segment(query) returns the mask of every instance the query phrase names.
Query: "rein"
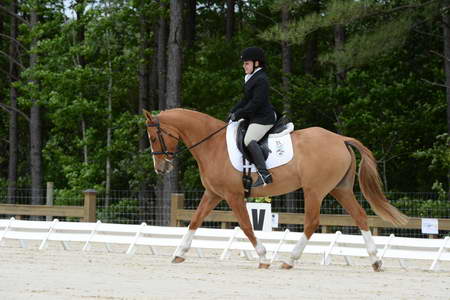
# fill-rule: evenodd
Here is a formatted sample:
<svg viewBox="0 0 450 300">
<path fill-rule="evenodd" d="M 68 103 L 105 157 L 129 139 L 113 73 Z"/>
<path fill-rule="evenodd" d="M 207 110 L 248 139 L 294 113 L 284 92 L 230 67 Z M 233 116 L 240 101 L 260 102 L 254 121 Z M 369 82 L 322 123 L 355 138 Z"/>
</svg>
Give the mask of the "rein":
<svg viewBox="0 0 450 300">
<path fill-rule="evenodd" d="M 157 129 L 157 136 L 162 148 L 162 151 L 156 152 L 151 152 L 152 155 L 163 155 L 177 157 L 175 156 L 185 151 L 190 150 L 206 141 L 227 127 L 230 123 L 228 123 L 224 126 L 210 134 L 198 142 L 197 142 L 190 146 L 183 149 L 178 150 L 174 152 L 168 151 L 167 148 L 164 138 L 163 134 L 175 139 L 179 142 L 181 140 L 168 132 L 161 128 L 160 124 L 159 119 L 155 119 L 158 121 L 155 123 L 151 124 L 147 124 L 147 127 L 156 127 Z"/>
</svg>

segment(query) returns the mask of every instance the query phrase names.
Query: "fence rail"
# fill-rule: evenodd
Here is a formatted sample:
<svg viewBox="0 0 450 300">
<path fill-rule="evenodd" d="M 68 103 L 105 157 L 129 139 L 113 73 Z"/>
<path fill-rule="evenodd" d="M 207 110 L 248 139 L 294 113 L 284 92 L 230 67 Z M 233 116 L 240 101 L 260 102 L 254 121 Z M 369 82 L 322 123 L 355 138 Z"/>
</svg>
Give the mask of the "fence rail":
<svg viewBox="0 0 450 300">
<path fill-rule="evenodd" d="M 0 219 L 0 247 L 3 240 L 19 240 L 22 247 L 27 247 L 27 241 L 35 241 L 40 242 L 39 249 L 44 250 L 50 242 L 60 242 L 65 250 L 71 249 L 70 242 L 83 243 L 82 251 L 89 251 L 92 244 L 103 244 L 107 250 L 111 251 L 110 244 L 119 244 L 127 246 L 127 254 L 132 255 L 138 246 L 149 247 L 151 254 L 157 254 L 157 247 L 178 247 L 185 233 L 187 228 L 160 226 L 149 226 L 145 223 L 138 225 L 109 224 L 98 221 L 94 223 L 60 222 L 56 219 L 51 222 L 23 221 L 12 219 L 6 220 Z M 428 270 L 437 270 L 440 263 L 450 262 L 450 237 L 437 240 L 397 237 L 392 234 L 388 236 L 374 236 L 374 241 L 379 251 L 378 259 L 391 258 L 398 259 L 401 267 L 406 268 L 403 259 L 414 260 L 427 260 L 432 262 Z M 343 235 L 339 231 L 334 234 L 315 234 L 308 242 L 303 253 L 322 255 L 322 265 L 329 265 L 333 256 L 344 256 L 347 264 L 351 264 L 350 256 L 367 257 L 366 243 L 361 235 Z M 201 228 L 197 230 L 191 245 L 200 257 L 204 257 L 202 249 L 213 249 L 222 250 L 221 260 L 229 258 L 232 251 L 244 252 L 248 260 L 254 258 L 254 248 L 240 229 L 236 227 L 235 229 L 211 229 Z M 279 259 L 279 254 L 288 254 L 292 252 L 302 233 L 292 232 L 287 229 L 283 232 L 271 232 L 255 231 L 257 238 L 265 245 L 272 262 Z"/>
<path fill-rule="evenodd" d="M 61 206 L 39 205 L 13 204 L 0 204 L 0 215 L 14 215 L 19 219 L 23 216 L 50 216 L 73 217 L 78 217 L 85 222 L 96 222 L 96 190 L 86 190 L 84 193 L 84 206 Z"/>
<path fill-rule="evenodd" d="M 171 213 L 171 226 L 180 226 L 182 222 L 186 222 L 190 221 L 195 211 L 196 210 L 184 209 L 184 194 L 178 194 L 172 194 Z M 329 226 L 356 226 L 354 220 L 348 215 L 321 214 L 320 219 L 321 232 L 325 233 L 329 232 Z M 231 211 L 225 211 L 213 210 L 206 218 L 204 221 L 217 222 L 221 223 L 221 228 L 231 228 L 231 223 L 236 223 L 237 220 Z M 304 223 L 305 214 L 301 213 L 279 213 L 279 224 L 295 225 Z M 368 225 L 372 228 L 374 235 L 378 235 L 378 228 L 389 228 L 394 226 L 390 223 L 385 221 L 377 216 L 368 216 Z M 397 227 L 403 229 L 421 229 L 422 225 L 422 218 L 409 218 L 408 223 Z M 438 218 L 439 229 L 445 231 L 450 231 L 450 219 Z M 430 238 L 434 238 L 434 235 L 429 235 Z"/>
<path fill-rule="evenodd" d="M 203 191 L 199 190 L 188 190 L 172 199 L 167 199 L 155 189 L 142 192 L 126 190 L 122 191 L 100 192 L 94 195 L 92 200 L 83 200 L 82 192 L 55 189 L 47 187 L 47 192 L 41 191 L 42 197 L 39 202 L 48 205 L 30 206 L 26 204 L 31 202 L 31 194 L 29 189 L 18 190 L 13 199 L 8 198 L 4 190 L 0 190 L 0 203 L 15 203 L 8 205 L 0 205 L 0 217 L 23 216 L 47 216 L 47 221 L 57 217 L 61 220 L 74 221 L 79 219 L 83 221 L 91 221 L 100 220 L 104 222 L 128 224 L 139 224 L 143 222 L 156 226 L 172 226 L 187 225 L 200 201 Z M 369 225 L 375 235 L 388 235 L 393 233 L 397 236 L 412 237 L 429 237 L 421 232 L 421 218 L 431 218 L 438 219 L 439 225 L 439 237 L 450 235 L 450 202 L 444 199 L 435 193 L 387 193 L 391 203 L 411 218 L 407 226 L 395 227 L 375 216 L 368 203 L 360 194 L 356 193 L 357 199 L 369 215 Z M 280 226 L 275 230 L 303 231 L 304 215 L 304 195 L 300 190 L 287 195 L 272 197 L 272 212 L 278 213 Z M 321 226 L 318 231 L 325 233 L 333 231 L 340 231 L 346 234 L 358 234 L 359 232 L 352 219 L 338 203 L 331 197 L 325 197 L 321 209 Z M 238 224 L 226 202 L 222 201 L 206 219 L 202 226 L 212 228 L 232 228 Z"/>
</svg>

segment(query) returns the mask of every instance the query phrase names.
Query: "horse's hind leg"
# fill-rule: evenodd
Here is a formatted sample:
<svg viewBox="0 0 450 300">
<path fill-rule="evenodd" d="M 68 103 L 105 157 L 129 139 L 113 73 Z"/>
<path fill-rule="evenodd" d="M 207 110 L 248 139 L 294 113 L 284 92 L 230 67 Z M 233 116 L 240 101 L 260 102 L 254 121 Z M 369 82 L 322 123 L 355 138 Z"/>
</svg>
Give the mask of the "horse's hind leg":
<svg viewBox="0 0 450 300">
<path fill-rule="evenodd" d="M 366 245 L 367 249 L 374 271 L 382 271 L 382 261 L 378 258 L 376 245 L 369 229 L 367 221 L 367 217 L 366 213 L 356 199 L 354 195 L 353 190 L 346 186 L 337 186 L 331 193 L 336 199 L 346 210 L 355 221 L 356 224 L 360 229 Z"/>
<path fill-rule="evenodd" d="M 306 246 L 308 241 L 312 235 L 318 227 L 320 223 L 320 207 L 324 196 L 310 190 L 304 188 L 305 202 L 305 211 L 304 232 L 299 240 L 296 244 L 294 248 L 288 261 L 284 262 L 280 268 L 289 269 L 293 268 L 295 261 L 299 260 Z"/>
<path fill-rule="evenodd" d="M 199 205 L 196 210 L 190 222 L 188 231 L 184 235 L 180 244 L 175 251 L 173 255 L 172 263 L 182 263 L 185 259 L 185 255 L 190 248 L 194 235 L 196 231 L 201 225 L 204 219 L 217 205 L 220 202 L 221 198 L 213 193 L 206 190 L 203 195 Z"/>
</svg>

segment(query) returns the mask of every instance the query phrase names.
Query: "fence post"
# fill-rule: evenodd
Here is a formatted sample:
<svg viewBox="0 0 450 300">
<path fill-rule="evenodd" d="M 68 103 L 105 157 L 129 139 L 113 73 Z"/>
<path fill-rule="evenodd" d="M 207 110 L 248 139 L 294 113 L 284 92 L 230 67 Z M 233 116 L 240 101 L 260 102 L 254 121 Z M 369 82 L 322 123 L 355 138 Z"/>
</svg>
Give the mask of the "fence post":
<svg viewBox="0 0 450 300">
<path fill-rule="evenodd" d="M 375 236 L 379 236 L 379 228 L 377 227 L 372 227 L 372 234 Z"/>
<path fill-rule="evenodd" d="M 175 227 L 179 225 L 179 223 L 177 219 L 177 211 L 184 208 L 184 194 L 180 193 L 172 193 L 171 196 L 171 207 L 170 222 L 170 226 Z"/>
<path fill-rule="evenodd" d="M 53 206 L 53 202 L 54 198 L 53 196 L 54 194 L 53 191 L 54 193 L 53 187 L 54 189 L 54 183 L 52 182 L 47 182 L 46 197 L 46 205 L 49 206 Z M 53 217 L 53 216 L 48 215 L 47 217 L 46 215 L 46 221 L 52 221 Z"/>
<path fill-rule="evenodd" d="M 96 190 L 93 189 L 89 189 L 84 191 L 84 213 L 83 222 L 96 222 Z"/>
</svg>

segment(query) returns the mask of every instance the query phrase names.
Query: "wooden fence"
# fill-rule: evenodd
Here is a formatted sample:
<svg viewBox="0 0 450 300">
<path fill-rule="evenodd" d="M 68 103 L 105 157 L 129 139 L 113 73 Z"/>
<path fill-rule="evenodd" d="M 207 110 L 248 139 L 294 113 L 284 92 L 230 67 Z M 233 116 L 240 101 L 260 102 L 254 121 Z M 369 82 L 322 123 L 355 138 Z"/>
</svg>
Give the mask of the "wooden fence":
<svg viewBox="0 0 450 300">
<path fill-rule="evenodd" d="M 0 215 L 15 215 L 17 220 L 24 216 L 43 216 L 50 217 L 54 216 L 63 217 L 79 217 L 84 222 L 96 222 L 96 191 L 91 189 L 84 191 L 84 206 L 53 206 L 51 201 L 47 198 L 47 205 L 34 205 L 12 204 L 0 204 Z"/>
<path fill-rule="evenodd" d="M 194 210 L 184 209 L 184 194 L 178 193 L 176 194 L 172 194 L 171 203 L 171 226 L 181 226 L 181 222 L 189 222 L 194 214 Z M 356 226 L 354 220 L 348 215 L 343 215 L 321 214 L 320 219 L 321 233 L 327 233 L 330 226 Z M 236 219 L 231 211 L 223 211 L 213 210 L 206 218 L 204 221 L 220 222 L 223 229 L 230 228 L 230 223 L 237 223 Z M 278 224 L 294 225 L 303 224 L 304 222 L 304 214 L 300 213 L 278 213 Z M 393 225 L 377 216 L 368 216 L 368 223 L 374 235 L 378 235 L 379 228 L 393 228 Z M 395 228 L 408 229 L 415 229 L 420 230 L 422 225 L 422 219 L 411 217 L 406 225 L 398 226 Z M 440 230 L 450 231 L 450 219 L 438 219 L 439 229 Z M 433 235 L 429 235 L 430 238 L 437 237 Z"/>
<path fill-rule="evenodd" d="M 84 222 L 96 222 L 96 191 L 91 189 L 84 191 L 84 206 L 52 206 L 52 201 L 47 200 L 48 205 L 30 205 L 8 204 L 0 204 L 0 215 L 14 215 L 18 220 L 22 216 L 48 216 L 47 220 L 51 219 L 51 216 L 66 217 L 79 217 Z M 195 210 L 188 209 L 184 209 L 184 204 L 185 198 L 183 193 L 172 194 L 171 202 L 170 226 L 181 226 L 183 222 L 190 222 Z M 320 218 L 321 233 L 325 233 L 329 232 L 331 226 L 356 226 L 354 220 L 348 215 L 340 215 L 322 214 Z M 223 211 L 213 210 L 207 217 L 205 221 L 217 222 L 221 223 L 221 228 L 230 228 L 232 223 L 238 223 L 231 211 Z M 295 225 L 304 224 L 304 214 L 298 213 L 278 213 L 278 224 Z M 392 224 L 388 223 L 377 216 L 368 216 L 368 222 L 374 235 L 378 235 L 378 228 L 393 228 Z M 403 229 L 413 229 L 420 230 L 422 225 L 422 218 L 410 218 L 406 225 L 396 227 Z M 438 219 L 439 230 L 450 231 L 450 219 Z M 432 235 L 428 237 L 436 237 Z"/>
</svg>

